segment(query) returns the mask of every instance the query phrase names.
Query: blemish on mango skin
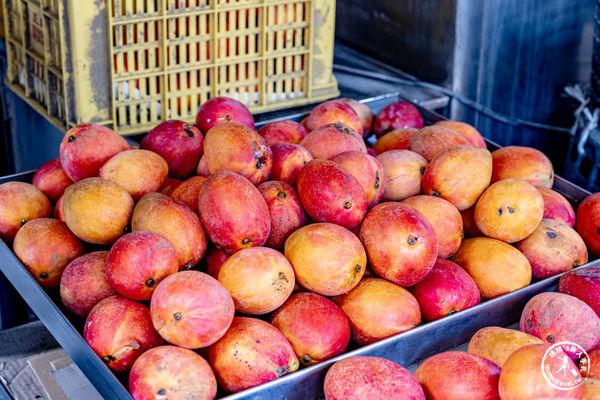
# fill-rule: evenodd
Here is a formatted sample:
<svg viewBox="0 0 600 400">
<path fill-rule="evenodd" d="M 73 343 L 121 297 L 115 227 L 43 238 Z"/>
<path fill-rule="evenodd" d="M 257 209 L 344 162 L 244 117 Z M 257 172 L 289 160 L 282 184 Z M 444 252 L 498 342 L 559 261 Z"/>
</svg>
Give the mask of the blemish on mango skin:
<svg viewBox="0 0 600 400">
<path fill-rule="evenodd" d="M 418 241 L 418 237 L 416 236 L 412 237 L 412 236 L 407 239 L 407 241 L 408 245 L 413 246 Z"/>
<path fill-rule="evenodd" d="M 190 124 L 184 124 L 184 130 L 188 137 L 193 138 L 194 138 L 195 135 L 192 129 Z"/>
<path fill-rule="evenodd" d="M 258 169 L 262 169 L 268 162 L 268 158 L 266 154 L 263 154 L 259 157 L 257 157 L 256 168 Z"/>
<path fill-rule="evenodd" d="M 306 366 L 306 365 L 310 365 L 312 361 L 312 358 L 308 355 L 304 355 L 300 360 L 301 363 Z"/>
<path fill-rule="evenodd" d="M 287 367 L 279 367 L 275 372 L 278 377 L 280 377 L 284 375 L 290 370 L 290 366 L 285 366 Z"/>
<path fill-rule="evenodd" d="M 109 364 L 111 362 L 116 361 L 116 358 L 114 357 L 115 356 L 109 355 L 102 358 L 103 362 L 106 362 L 104 363 Z"/>
</svg>

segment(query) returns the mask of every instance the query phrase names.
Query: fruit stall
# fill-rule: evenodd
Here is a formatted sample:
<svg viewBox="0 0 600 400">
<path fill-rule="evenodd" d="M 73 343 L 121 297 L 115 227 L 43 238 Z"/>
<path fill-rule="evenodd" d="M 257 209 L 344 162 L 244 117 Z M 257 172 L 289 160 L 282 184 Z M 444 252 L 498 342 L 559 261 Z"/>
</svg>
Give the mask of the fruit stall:
<svg viewBox="0 0 600 400">
<path fill-rule="evenodd" d="M 56 157 L 41 157 L 36 168 L 0 177 L 0 272 L 27 306 L 37 332 L 49 332 L 51 343 L 36 343 L 45 351 L 55 343 L 67 353 L 43 366 L 49 378 L 69 364 L 79 375 L 68 384 L 80 388 L 71 392 L 41 379 L 45 393 L 19 392 L 19 396 L 55 399 L 402 399 L 425 400 L 600 399 L 600 195 L 560 176 L 556 160 L 535 147 L 490 140 L 491 134 L 447 112 L 458 97 L 334 40 L 336 1 L 117 1 L 98 2 L 5 0 L 6 86 L 12 95 L 3 99 L 40 118 L 61 140 L 36 143 Z M 18 327 L 0 331 L 0 365 L 23 331 Z M 0 400 L 20 398 L 0 373 Z"/>
</svg>

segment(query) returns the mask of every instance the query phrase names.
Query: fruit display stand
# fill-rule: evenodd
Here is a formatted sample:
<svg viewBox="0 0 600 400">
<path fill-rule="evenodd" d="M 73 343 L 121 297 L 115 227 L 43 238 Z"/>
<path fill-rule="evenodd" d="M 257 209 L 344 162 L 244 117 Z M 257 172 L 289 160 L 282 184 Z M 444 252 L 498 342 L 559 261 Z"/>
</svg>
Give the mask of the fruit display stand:
<svg viewBox="0 0 600 400">
<path fill-rule="evenodd" d="M 385 357 L 402 365 L 408 366 L 433 354 L 453 348 L 467 341 L 474 332 L 483 327 L 492 325 L 507 326 L 517 321 L 524 306 L 529 299 L 540 292 L 555 290 L 560 275 L 540 281 L 518 290 L 433 322 L 429 322 L 397 335 L 363 347 L 350 347 L 347 352 L 334 358 L 300 370 L 265 384 L 225 397 L 229 399 L 253 399 L 258 398 L 281 399 L 304 399 L 321 398 L 323 379 L 330 365 L 339 360 L 350 356 L 365 355 Z M 10 281 L 60 344 L 105 399 L 132 399 L 123 383 L 102 361 L 87 344 L 79 332 L 82 321 L 69 320 L 56 293 L 48 293 L 43 290 L 7 246 L 2 242 L 0 246 L 0 269 Z M 554 189 L 563 194 L 575 207 L 590 193 L 557 176 L 554 183 Z M 390 103 L 405 99 L 395 93 L 362 100 L 376 113 Z M 9 181 L 31 181 L 34 172 L 29 172 L 0 178 L 0 184 Z M 443 116 L 417 106 L 426 122 L 431 123 L 441 120 Z M 303 114 L 288 115 L 276 119 L 302 119 Z M 493 150 L 499 146 L 488 142 L 488 149 Z M 600 265 L 600 259 L 585 265 Z"/>
</svg>

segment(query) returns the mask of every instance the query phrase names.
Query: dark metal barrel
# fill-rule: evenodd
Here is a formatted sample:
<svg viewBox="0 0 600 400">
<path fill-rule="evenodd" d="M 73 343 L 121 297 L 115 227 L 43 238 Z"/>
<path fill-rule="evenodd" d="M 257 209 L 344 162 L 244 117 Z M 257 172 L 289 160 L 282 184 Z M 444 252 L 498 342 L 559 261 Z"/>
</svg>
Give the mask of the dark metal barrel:
<svg viewBox="0 0 600 400">
<path fill-rule="evenodd" d="M 600 107 L 600 0 L 597 0 L 594 21 L 594 39 L 593 46 L 592 69 L 591 85 L 592 87 L 592 106 L 596 108 Z"/>
</svg>

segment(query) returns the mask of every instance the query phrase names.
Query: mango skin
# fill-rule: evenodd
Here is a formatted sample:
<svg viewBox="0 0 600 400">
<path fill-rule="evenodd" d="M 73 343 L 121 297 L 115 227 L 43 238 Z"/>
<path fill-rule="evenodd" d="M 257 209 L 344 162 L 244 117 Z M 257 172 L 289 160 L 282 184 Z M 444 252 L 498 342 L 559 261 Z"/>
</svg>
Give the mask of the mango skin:
<svg viewBox="0 0 600 400">
<path fill-rule="evenodd" d="M 507 146 L 492 152 L 493 164 L 492 183 L 496 182 L 503 179 L 516 178 L 524 180 L 535 186 L 540 186 L 551 189 L 554 181 L 554 172 L 552 164 L 548 157 L 540 151 L 534 148 L 522 146 Z"/>
<path fill-rule="evenodd" d="M 268 145 L 272 147 L 273 145 L 281 143 L 288 143 L 299 144 L 308 133 L 307 129 L 299 123 L 291 120 L 286 120 L 282 121 L 276 121 L 265 125 L 257 132 L 264 137 Z"/>
<path fill-rule="evenodd" d="M 168 171 L 168 164 L 161 156 L 151 151 L 138 149 L 133 149 L 120 152 L 112 157 L 100 168 L 99 177 L 110 180 L 124 187 L 130 194 L 135 202 L 145 194 L 159 191 L 167 177 Z"/>
<path fill-rule="evenodd" d="M 459 250 L 452 256 L 452 260 L 468 272 L 478 285 L 483 300 L 491 299 L 516 290 L 529 285 L 532 276 L 531 265 L 525 256 L 518 250 L 512 246 L 499 240 L 484 237 L 464 239 Z"/>
<path fill-rule="evenodd" d="M 194 176 L 181 183 L 171 192 L 170 196 L 177 200 L 181 201 L 187 205 L 192 209 L 198 213 L 198 199 L 200 190 L 202 186 L 206 180 L 206 178 L 202 176 Z"/>
<path fill-rule="evenodd" d="M 600 267 L 591 266 L 572 270 L 561 276 L 559 283 L 559 292 L 567 294 L 576 297 L 592 307 L 598 316 L 600 316 Z"/>
<path fill-rule="evenodd" d="M 461 211 L 460 212 L 463 222 L 463 226 L 465 237 L 481 237 L 485 235 L 479 230 L 476 224 L 474 216 L 475 206 L 473 206 Z"/>
<path fill-rule="evenodd" d="M 38 188 L 31 184 L 23 182 L 7 182 L 0 185 L 0 238 L 7 242 L 12 241 L 20 227 L 30 220 L 37 218 L 49 217 L 52 213 L 52 207 L 49 200 Z"/>
<path fill-rule="evenodd" d="M 294 269 L 297 282 L 307 289 L 325 296 L 333 296 L 346 293 L 355 287 L 361 279 L 365 271 L 367 260 L 365 250 L 360 241 L 352 232 L 340 226 L 329 223 L 318 223 L 305 226 L 292 233 L 285 243 L 285 255 L 291 263 Z"/>
<path fill-rule="evenodd" d="M 217 391 L 217 384 L 215 376 L 207 361 L 193 351 L 175 346 L 164 345 L 150 349 L 140 356 L 133 365 L 128 379 L 130 392 L 135 399 L 142 400 L 151 400 L 156 399 L 156 394 L 163 391 L 168 398 L 174 400 L 182 400 L 191 398 L 199 400 L 211 400 L 215 398 Z"/>
<path fill-rule="evenodd" d="M 209 348 L 209 361 L 214 370 L 221 387 L 229 392 L 236 392 L 268 382 L 298 370 L 299 362 L 290 344 L 282 333 L 269 323 L 254 318 L 240 317 L 235 317 L 228 332 L 217 342 Z"/>
<path fill-rule="evenodd" d="M 223 264 L 229 257 L 227 253 L 221 249 L 213 245 L 210 245 L 207 250 L 203 261 L 205 265 L 206 272 L 211 276 L 216 279 L 218 279 L 218 275 Z"/>
<path fill-rule="evenodd" d="M 293 291 L 295 283 L 294 271 L 289 261 L 279 252 L 273 249 L 265 247 L 253 247 L 251 248 L 243 249 L 230 256 L 221 266 L 218 276 L 219 282 L 225 287 L 232 297 L 237 311 L 244 314 L 255 315 L 267 314 L 277 309 L 286 301 Z"/>
<path fill-rule="evenodd" d="M 170 343 L 184 348 L 197 349 L 211 345 L 221 338 L 228 330 L 232 322 L 235 310 L 233 300 L 227 290 L 215 279 L 204 273 L 193 270 L 178 272 L 169 276 L 160 282 L 153 293 L 150 303 L 150 313 L 153 326 L 164 339 Z"/>
<path fill-rule="evenodd" d="M 279 143 L 270 147 L 273 153 L 273 166 L 271 171 L 270 180 L 276 180 L 285 182 L 292 185 L 296 185 L 298 174 L 305 164 L 313 159 L 311 153 L 305 148 L 297 144 L 289 143 Z"/>
<path fill-rule="evenodd" d="M 588 259 L 587 249 L 583 240 L 576 231 L 563 222 L 550 219 L 542 219 L 539 225 L 530 236 L 517 243 L 517 248 L 527 257 L 531 264 L 533 277 L 537 279 L 543 279 L 558 274 L 587 263 Z"/>
<path fill-rule="evenodd" d="M 362 138 L 363 134 L 363 126 L 360 118 L 358 115 L 350 105 L 338 99 L 324 102 L 316 106 L 306 118 L 306 127 L 309 132 L 328 124 L 337 123 L 343 124 L 348 126 L 355 130 Z"/>
<path fill-rule="evenodd" d="M 64 171 L 72 181 L 76 182 L 86 178 L 98 176 L 98 173 L 103 164 L 116 154 L 131 148 L 125 139 L 107 127 L 95 124 L 79 124 L 67 131 L 60 145 L 59 152 L 60 161 Z"/>
<path fill-rule="evenodd" d="M 255 128 L 254 118 L 246 106 L 239 101 L 228 97 L 215 97 L 202 104 L 196 116 L 196 125 L 204 135 L 214 126 L 226 122 L 233 122 L 241 124 L 253 129 Z"/>
<path fill-rule="evenodd" d="M 507 358 L 515 351 L 524 346 L 532 344 L 544 344 L 542 340 L 536 337 L 520 331 L 494 326 L 482 328 L 474 334 L 469 343 L 467 351 L 487 359 L 502 367 Z"/>
<path fill-rule="evenodd" d="M 514 178 L 499 180 L 488 187 L 477 201 L 474 214 L 476 224 L 480 231 L 487 236 L 510 243 L 517 242 L 526 238 L 533 233 L 543 218 L 544 206 L 543 198 L 537 189 L 526 181 Z"/>
<path fill-rule="evenodd" d="M 130 299 L 139 301 L 150 300 L 157 284 L 166 277 L 177 272 L 179 265 L 176 252 L 171 242 L 161 235 L 153 232 L 143 231 L 137 231 L 126 234 L 115 242 L 109 252 L 106 262 L 106 276 L 110 285 L 121 295 Z"/>
<path fill-rule="evenodd" d="M 471 145 L 469 140 L 455 131 L 441 126 L 433 125 L 422 128 L 409 138 L 409 150 L 413 151 L 421 155 L 429 162 L 438 154 L 444 150 L 454 146 L 463 145 Z"/>
<path fill-rule="evenodd" d="M 447 258 L 454 254 L 460 246 L 464 235 L 463 228 L 463 221 L 460 212 L 449 202 L 441 198 L 433 196 L 422 195 L 408 198 L 401 202 L 413 207 L 424 215 L 434 228 L 438 244 L 438 257 L 443 258 Z"/>
<path fill-rule="evenodd" d="M 355 99 L 347 98 L 340 98 L 339 100 L 349 105 L 355 112 L 359 117 L 363 130 L 362 135 L 365 139 L 372 135 L 372 127 L 374 119 L 374 115 L 372 111 L 368 105 L 362 103 Z"/>
<path fill-rule="evenodd" d="M 60 294 L 63 304 L 74 313 L 79 316 L 85 318 L 96 304 L 102 300 L 112 295 L 116 294 L 115 290 L 110 286 L 106 277 L 106 259 L 109 251 L 97 251 L 80 256 L 73 260 L 65 269 L 61 277 L 60 286 Z"/>
<path fill-rule="evenodd" d="M 499 366 L 488 360 L 471 353 L 456 351 L 449 351 L 434 355 L 423 362 L 415 372 L 415 376 L 421 384 L 428 399 L 459 400 L 499 400 L 498 383 L 501 371 Z"/>
<path fill-rule="evenodd" d="M 418 300 L 424 320 L 429 321 L 435 320 L 476 305 L 480 303 L 480 295 L 479 290 L 474 280 L 459 266 L 451 261 L 439 258 L 430 273 L 420 282 L 411 288 L 411 292 Z"/>
<path fill-rule="evenodd" d="M 545 353 L 551 346 L 548 344 L 532 344 L 520 348 L 512 353 L 505 362 L 502 369 L 498 386 L 499 392 L 502 400 L 527 400 L 537 398 L 549 397 L 553 399 L 564 397 L 568 399 L 582 399 L 583 386 L 568 390 L 560 390 L 551 386 L 543 375 L 540 367 Z M 553 370 L 557 370 L 561 367 L 561 362 L 553 362 L 550 367 Z M 577 369 L 574 363 L 568 359 L 569 369 Z"/>
<path fill-rule="evenodd" d="M 300 361 L 303 366 L 311 365 L 335 356 L 343 352 L 348 345 L 351 334 L 351 329 L 347 318 L 340 308 L 335 305 L 332 301 L 323 296 L 309 292 L 294 293 L 271 317 L 271 323 L 283 333 L 291 344 Z"/>
<path fill-rule="evenodd" d="M 52 217 L 59 220 L 64 222 L 65 221 L 64 217 L 63 206 L 64 199 L 64 195 L 59 198 L 54 207 Z"/>
<path fill-rule="evenodd" d="M 206 162 L 206 158 L 204 154 L 200 157 L 200 159 L 197 166 L 196 172 L 198 176 L 202 176 L 207 177 L 210 175 L 210 170 L 209 172 L 208 166 Z"/>
<path fill-rule="evenodd" d="M 411 206 L 395 202 L 387 202 L 379 204 L 371 209 L 365 218 L 360 230 L 360 239 L 366 249 L 370 266 L 376 274 L 399 285 L 408 287 L 419 283 L 432 269 L 437 259 L 438 247 L 436 236 L 432 225 L 421 213 Z"/>
<path fill-rule="evenodd" d="M 406 128 L 400 129 L 393 130 L 389 132 L 378 138 L 376 142 L 373 145 L 373 150 L 380 154 L 387 151 L 394 150 L 409 150 L 408 145 L 409 139 L 419 130 L 412 128 Z"/>
<path fill-rule="evenodd" d="M 566 294 L 553 292 L 545 292 L 537 295 L 530 299 L 523 310 L 520 321 L 520 330 L 537 337 L 550 344 L 566 341 L 576 343 L 587 351 L 596 348 L 600 342 L 600 319 L 591 307 L 575 297 Z"/>
<path fill-rule="evenodd" d="M 492 158 L 488 150 L 470 146 L 455 146 L 440 152 L 431 161 L 424 172 L 422 185 L 424 194 L 440 197 L 450 202 L 460 211 L 467 209 L 474 205 L 490 183 L 492 168 Z"/>
<path fill-rule="evenodd" d="M 229 122 L 224 122 L 213 127 L 206 134 L 204 145 L 204 154 L 209 172 L 213 174 L 220 171 L 230 171 L 240 174 L 256 185 L 268 179 L 272 169 L 273 161 L 272 151 L 262 136 L 252 129 L 240 124 Z"/>
<path fill-rule="evenodd" d="M 59 286 L 62 273 L 69 263 L 83 253 L 83 244 L 73 235 L 64 222 L 49 218 L 38 218 L 28 222 L 18 231 L 13 244 L 14 252 L 37 282 L 45 289 L 51 289 Z"/>
<path fill-rule="evenodd" d="M 422 193 L 422 179 L 427 165 L 427 161 L 423 157 L 416 153 L 409 150 L 390 150 L 378 155 L 377 159 L 382 166 L 384 172 L 385 182 L 385 188 L 382 201 L 401 201 L 405 199 Z"/>
<path fill-rule="evenodd" d="M 72 181 L 65 172 L 60 163 L 58 158 L 49 161 L 45 163 L 37 170 L 32 179 L 32 184 L 42 191 L 49 198 L 53 201 L 57 201 L 63 194 L 66 188 L 74 182 Z"/>
<path fill-rule="evenodd" d="M 157 233 L 168 239 L 174 247 L 177 254 L 179 269 L 188 269 L 196 265 L 205 254 L 208 241 L 198 215 L 189 207 L 185 204 L 160 193 L 149 193 L 139 200 L 133 212 L 131 226 L 133 231 L 148 231 Z"/>
<path fill-rule="evenodd" d="M 481 134 L 472 126 L 464 122 L 447 120 L 443 120 L 435 123 L 434 125 L 441 126 L 453 130 L 457 132 L 466 138 L 471 142 L 471 145 L 485 149 L 487 148 L 485 141 Z"/>
<path fill-rule="evenodd" d="M 282 249 L 288 237 L 295 231 L 306 224 L 307 220 L 307 216 L 298 196 L 296 189 L 291 185 L 281 181 L 268 181 L 262 183 L 257 187 L 262 196 L 264 197 L 268 207 L 271 221 L 271 229 L 265 245 L 277 249 Z"/>
<path fill-rule="evenodd" d="M 373 126 L 373 130 L 376 136 L 379 137 L 392 130 L 408 128 L 412 128 L 419 129 L 423 128 L 423 120 L 417 108 L 410 103 L 402 101 L 399 101 L 388 105 L 377 114 Z"/>
<path fill-rule="evenodd" d="M 367 197 L 368 208 L 370 208 L 379 203 L 385 192 L 385 178 L 383 168 L 379 161 L 374 157 L 365 153 L 354 151 L 350 151 L 339 154 L 331 160 L 335 162 L 353 176 L 354 176 L 361 186 Z"/>
<path fill-rule="evenodd" d="M 159 190 L 159 192 L 168 196 L 172 196 L 171 195 L 176 188 L 182 183 L 182 181 L 178 179 L 167 177 Z"/>
<path fill-rule="evenodd" d="M 132 197 L 123 187 L 109 180 L 98 178 L 86 178 L 68 187 L 65 191 L 63 202 L 63 210 L 65 221 L 69 228 L 78 238 L 89 243 L 106 245 L 111 244 L 124 234 L 131 217 L 134 204 Z"/>
<path fill-rule="evenodd" d="M 161 123 L 148 132 L 140 143 L 140 148 L 152 151 L 161 156 L 168 163 L 168 176 L 180 179 L 189 176 L 195 169 L 202 154 L 204 143 L 204 139 L 201 132 L 194 125 L 177 120 L 169 120 Z"/>
<path fill-rule="evenodd" d="M 600 254 L 600 227 L 600 193 L 595 193 L 584 199 L 584 201 L 579 206 L 576 211 L 576 230 L 582 238 L 586 244 L 590 253 L 597 258 Z"/>
<path fill-rule="evenodd" d="M 426 400 L 425 395 L 419 383 L 410 372 L 400 365 L 386 359 L 378 357 L 354 356 L 339 361 L 332 365 L 326 375 L 324 383 L 325 400 L 368 399 L 413 400 Z"/>
<path fill-rule="evenodd" d="M 600 349 L 596 347 L 596 349 L 591 350 L 588 354 L 590 361 L 588 376 L 591 378 L 596 378 L 600 379 Z"/>
<path fill-rule="evenodd" d="M 359 132 L 350 126 L 340 123 L 334 123 L 321 126 L 309 132 L 307 136 L 301 141 L 300 145 L 307 149 L 315 159 L 330 159 L 346 151 L 357 151 L 366 153 L 366 146 L 364 141 Z"/>
<path fill-rule="evenodd" d="M 580 400 L 594 400 L 600 398 L 600 379 L 596 378 L 589 378 L 584 381 L 583 385 L 583 394 Z"/>
<path fill-rule="evenodd" d="M 212 243 L 218 246 L 230 254 L 245 248 L 256 246 L 262 246 L 267 241 L 271 228 L 269 209 L 265 200 L 257 188 L 249 181 L 241 175 L 228 171 L 220 171 L 210 175 L 200 189 L 198 200 L 198 207 L 201 221 Z"/>
<path fill-rule="evenodd" d="M 316 221 L 334 223 L 349 229 L 353 229 L 361 223 L 367 211 L 368 206 L 367 197 L 359 182 L 350 174 L 333 161 L 315 159 L 306 164 L 299 174 L 297 184 L 298 193 L 303 206 L 311 218 Z"/>
<path fill-rule="evenodd" d="M 573 207 L 565 197 L 556 191 L 540 186 L 536 186 L 544 201 L 544 211 L 543 218 L 558 220 L 562 221 L 572 228 L 575 227 L 576 216 Z"/>
<path fill-rule="evenodd" d="M 352 290 L 346 294 L 333 299 L 349 319 L 352 330 L 352 339 L 363 346 L 408 330 L 420 324 L 421 316 L 419 305 L 415 297 L 408 291 L 400 286 L 380 278 L 365 278 Z"/>
<path fill-rule="evenodd" d="M 120 373 L 128 372 L 137 358 L 148 349 L 162 344 L 163 340 L 153 327 L 148 308 L 144 305 L 117 295 L 106 298 L 95 305 L 87 317 L 84 326 L 83 335 L 85 340 L 99 357 L 104 361 L 111 370 Z"/>
</svg>

